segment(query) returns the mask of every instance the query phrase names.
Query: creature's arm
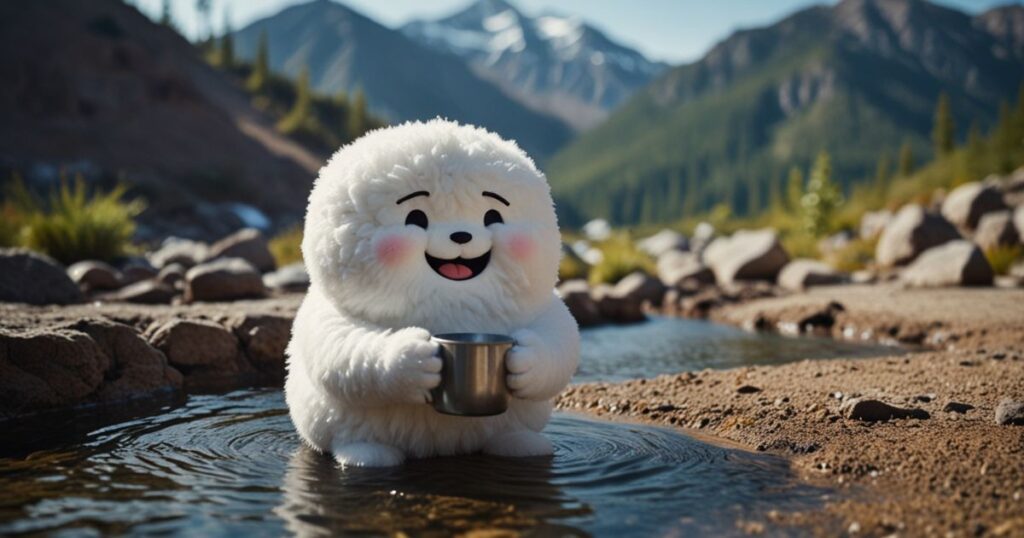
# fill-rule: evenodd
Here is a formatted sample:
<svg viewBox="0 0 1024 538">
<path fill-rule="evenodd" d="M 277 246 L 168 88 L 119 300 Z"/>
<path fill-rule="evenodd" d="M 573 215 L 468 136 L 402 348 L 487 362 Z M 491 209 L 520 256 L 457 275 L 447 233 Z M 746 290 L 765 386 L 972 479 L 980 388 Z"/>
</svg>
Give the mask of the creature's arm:
<svg viewBox="0 0 1024 538">
<path fill-rule="evenodd" d="M 293 363 L 292 368 L 301 367 L 314 385 L 320 386 L 332 396 L 360 406 L 384 405 L 394 403 L 421 403 L 429 401 L 429 390 L 440 383 L 441 360 L 437 357 L 437 345 L 430 341 L 430 334 L 424 329 L 413 327 L 392 331 L 344 316 L 315 292 L 311 292 L 304 301 L 297 314 L 288 353 Z"/>
<path fill-rule="evenodd" d="M 566 387 L 578 367 L 580 348 L 580 337 L 577 324 L 562 300 L 554 295 L 547 308 L 528 326 L 512 334 L 518 343 L 509 353 L 507 364 L 509 374 L 507 382 L 515 397 L 531 400 L 547 400 L 554 397 Z"/>
</svg>

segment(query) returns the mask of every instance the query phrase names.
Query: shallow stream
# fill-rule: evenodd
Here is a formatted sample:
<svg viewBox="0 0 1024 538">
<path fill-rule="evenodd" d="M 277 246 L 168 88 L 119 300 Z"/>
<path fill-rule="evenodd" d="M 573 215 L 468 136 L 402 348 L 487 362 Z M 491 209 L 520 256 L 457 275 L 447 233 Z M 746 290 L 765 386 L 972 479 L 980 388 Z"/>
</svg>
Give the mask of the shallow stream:
<svg viewBox="0 0 1024 538">
<path fill-rule="evenodd" d="M 0 446 L 0 535 L 45 533 L 76 534 L 115 533 L 244 536 L 410 533 L 443 535 L 475 528 L 514 528 L 542 535 L 635 535 L 742 534 L 736 521 L 754 519 L 770 509 L 815 508 L 830 492 L 798 482 L 782 458 L 712 444 L 676 430 L 556 414 L 545 432 L 556 446 L 554 457 L 517 460 L 478 456 L 413 461 L 394 469 L 337 469 L 332 460 L 302 446 L 289 421 L 280 389 L 252 388 L 223 394 L 197 395 L 130 418 L 100 417 L 101 427 L 73 415 L 4 434 Z M 891 348 L 853 346 L 823 339 L 798 339 L 752 334 L 707 323 L 659 318 L 642 325 L 586 330 L 579 381 L 654 375 L 682 370 L 891 352 Z"/>
</svg>

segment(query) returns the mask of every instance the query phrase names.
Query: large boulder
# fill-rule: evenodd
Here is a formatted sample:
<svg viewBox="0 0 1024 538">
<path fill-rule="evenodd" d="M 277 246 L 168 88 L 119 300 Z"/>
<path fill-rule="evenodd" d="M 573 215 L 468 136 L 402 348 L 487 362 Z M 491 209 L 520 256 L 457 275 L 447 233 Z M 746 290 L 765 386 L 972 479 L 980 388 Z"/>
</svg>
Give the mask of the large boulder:
<svg viewBox="0 0 1024 538">
<path fill-rule="evenodd" d="M 641 303 L 647 302 L 656 306 L 660 306 L 666 290 L 665 286 L 660 280 L 649 275 L 641 271 L 636 271 L 621 279 L 614 287 L 613 291 L 616 296 L 637 301 Z"/>
<path fill-rule="evenodd" d="M 930 249 L 924 252 L 900 274 L 900 279 L 909 286 L 918 287 L 963 286 L 991 286 L 994 279 L 994 272 L 980 249 L 971 242 L 964 240 L 956 240 Z"/>
<path fill-rule="evenodd" d="M 304 292 L 309 288 L 310 284 L 309 275 L 302 261 L 285 266 L 263 276 L 263 281 L 266 287 L 276 290 L 291 292 Z"/>
<path fill-rule="evenodd" d="M 211 246 L 208 257 L 211 260 L 223 258 L 240 258 L 245 260 L 262 273 L 273 271 L 276 267 L 275 259 L 270 251 L 268 242 L 261 232 L 253 228 L 245 228 L 218 241 Z"/>
<path fill-rule="evenodd" d="M 789 260 L 789 256 L 780 243 L 777 233 L 772 228 L 752 231 L 741 230 L 729 237 L 718 238 L 711 243 L 704 252 L 704 261 L 714 272 L 719 284 L 726 285 L 745 280 L 761 280 L 774 281 L 781 270 Z"/>
<path fill-rule="evenodd" d="M 614 323 L 629 323 L 643 321 L 646 317 L 643 312 L 641 301 L 631 297 L 627 297 L 617 293 L 614 287 L 606 284 L 600 284 L 591 288 L 591 296 L 597 306 L 601 318 Z"/>
<path fill-rule="evenodd" d="M 673 251 L 686 251 L 689 247 L 689 243 L 686 237 L 676 231 L 668 229 L 663 229 L 657 233 L 638 242 L 637 244 L 638 248 L 654 258 L 658 258 L 668 252 Z"/>
<path fill-rule="evenodd" d="M 0 302 L 26 303 L 35 305 L 76 303 L 82 301 L 82 293 L 77 285 L 67 274 L 64 267 L 50 257 L 25 249 L 16 249 L 0 248 Z"/>
<path fill-rule="evenodd" d="M 152 347 L 129 326 L 107 320 L 83 319 L 67 325 L 21 332 L 0 328 L 0 415 L 12 416 L 29 412 L 90 402 L 98 403 L 119 401 L 155 392 L 173 390 L 181 386 L 181 374 L 169 366 L 164 355 Z"/>
<path fill-rule="evenodd" d="M 960 238 L 960 234 L 952 224 L 937 214 L 925 211 L 920 205 L 910 204 L 901 208 L 882 233 L 876 247 L 876 260 L 882 267 L 889 267 L 908 264 L 922 252 L 928 249 Z"/>
<path fill-rule="evenodd" d="M 96 291 L 117 289 L 122 286 L 123 277 L 117 269 L 110 265 L 101 261 L 89 260 L 78 262 L 68 267 L 67 274 L 83 291 Z"/>
<path fill-rule="evenodd" d="M 293 316 L 278 314 L 242 314 L 228 320 L 227 325 L 237 337 L 241 344 L 244 354 L 254 366 L 271 370 L 275 373 L 284 373 L 283 365 L 285 361 L 285 351 L 290 338 L 293 321 Z"/>
<path fill-rule="evenodd" d="M 578 325 L 582 327 L 596 325 L 603 322 L 597 305 L 591 296 L 590 287 L 586 281 L 581 279 L 570 279 L 559 284 L 556 291 L 568 308 L 570 312 L 576 320 Z"/>
<path fill-rule="evenodd" d="M 778 279 L 778 284 L 783 288 L 795 291 L 800 291 L 813 286 L 838 284 L 844 282 L 844 276 L 835 271 L 831 266 L 820 261 L 809 259 L 796 259 L 787 264 L 780 273 Z"/>
<path fill-rule="evenodd" d="M 1006 208 L 1002 195 L 996 187 L 979 182 L 972 182 L 960 186 L 950 192 L 943 202 L 941 212 L 945 218 L 959 228 L 966 230 L 974 230 L 984 214 L 1004 209 Z"/>
<path fill-rule="evenodd" d="M 670 287 L 683 287 L 689 285 L 696 287 L 714 284 L 715 276 L 712 270 L 702 263 L 699 256 L 695 253 L 675 251 L 669 251 L 658 258 L 657 263 L 658 276 L 664 285 Z"/>
<path fill-rule="evenodd" d="M 193 267 L 207 258 L 209 254 L 209 247 L 204 243 L 176 237 L 170 237 L 164 240 L 159 249 L 149 254 L 148 259 L 156 268 L 161 269 L 172 264 L 179 264 L 187 268 Z"/>
<path fill-rule="evenodd" d="M 985 214 L 980 221 L 974 236 L 975 242 L 984 250 L 988 250 L 1002 246 L 1012 246 L 1020 244 L 1021 238 L 1013 218 L 1013 214 L 1009 211 L 998 211 Z"/>
<path fill-rule="evenodd" d="M 185 300 L 189 302 L 210 301 L 225 301 L 249 298 L 256 298 L 264 296 L 266 292 L 261 275 L 252 265 L 243 259 L 235 258 L 226 258 L 201 264 L 190 269 L 185 276 Z"/>
<path fill-rule="evenodd" d="M 149 329 L 148 334 L 150 344 L 164 353 L 170 364 L 181 370 L 189 378 L 195 373 L 206 374 L 215 373 L 222 374 L 239 372 L 241 368 L 239 341 L 234 334 L 219 324 L 204 320 L 188 320 L 174 319 Z"/>
</svg>

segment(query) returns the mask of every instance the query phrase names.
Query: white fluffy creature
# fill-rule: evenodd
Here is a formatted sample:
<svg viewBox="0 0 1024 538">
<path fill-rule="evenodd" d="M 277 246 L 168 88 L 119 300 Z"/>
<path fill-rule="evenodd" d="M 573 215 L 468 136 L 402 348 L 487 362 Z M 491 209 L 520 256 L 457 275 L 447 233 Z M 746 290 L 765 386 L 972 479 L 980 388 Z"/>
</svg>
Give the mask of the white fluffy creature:
<svg viewBox="0 0 1024 538">
<path fill-rule="evenodd" d="M 338 151 L 321 171 L 309 199 L 302 250 L 312 285 L 297 315 L 288 349 L 287 401 L 294 424 L 304 440 L 319 451 L 331 453 L 343 466 L 393 466 L 407 458 L 480 452 L 506 456 L 548 455 L 553 451 L 550 442 L 539 433 L 550 418 L 554 397 L 565 387 L 576 370 L 579 354 L 579 329 L 563 302 L 554 294 L 561 243 L 548 183 L 532 161 L 514 144 L 484 130 L 437 119 L 377 130 Z M 514 396 L 506 413 L 497 416 L 472 418 L 442 415 L 429 406 L 429 390 L 439 384 L 441 363 L 430 335 L 447 332 L 487 332 L 513 335 L 517 343 L 507 355 L 507 385 Z"/>
</svg>

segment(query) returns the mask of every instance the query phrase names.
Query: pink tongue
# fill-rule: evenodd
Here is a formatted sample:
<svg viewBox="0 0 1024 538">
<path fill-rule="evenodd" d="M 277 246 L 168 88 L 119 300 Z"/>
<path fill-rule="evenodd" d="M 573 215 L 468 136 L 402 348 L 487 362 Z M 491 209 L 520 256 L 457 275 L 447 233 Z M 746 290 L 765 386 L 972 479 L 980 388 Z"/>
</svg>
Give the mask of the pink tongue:
<svg viewBox="0 0 1024 538">
<path fill-rule="evenodd" d="M 459 280 L 471 277 L 473 272 L 465 265 L 454 263 L 445 263 L 439 267 L 439 272 L 447 278 Z"/>
</svg>

